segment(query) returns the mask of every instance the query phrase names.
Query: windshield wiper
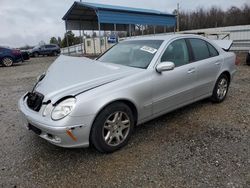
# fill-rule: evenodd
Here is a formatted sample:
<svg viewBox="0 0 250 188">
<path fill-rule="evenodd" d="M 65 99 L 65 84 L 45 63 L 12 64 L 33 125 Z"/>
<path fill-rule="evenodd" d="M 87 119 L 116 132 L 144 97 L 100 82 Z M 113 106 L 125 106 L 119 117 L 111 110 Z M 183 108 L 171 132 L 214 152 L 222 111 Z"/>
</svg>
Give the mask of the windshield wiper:
<svg viewBox="0 0 250 188">
<path fill-rule="evenodd" d="M 137 68 L 145 69 L 147 68 L 143 67 L 132 65 L 128 65 L 126 66 Z"/>
</svg>

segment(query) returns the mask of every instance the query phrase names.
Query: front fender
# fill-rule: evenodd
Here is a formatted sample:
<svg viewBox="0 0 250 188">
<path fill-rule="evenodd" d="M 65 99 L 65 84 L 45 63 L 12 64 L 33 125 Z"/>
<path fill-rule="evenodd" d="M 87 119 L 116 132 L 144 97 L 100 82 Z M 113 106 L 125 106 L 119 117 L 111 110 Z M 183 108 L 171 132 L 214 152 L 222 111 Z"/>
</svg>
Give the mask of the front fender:
<svg viewBox="0 0 250 188">
<path fill-rule="evenodd" d="M 113 93 L 110 95 L 104 95 L 96 97 L 93 97 L 82 94 L 76 96 L 77 102 L 77 104 L 74 110 L 71 114 L 71 116 L 78 116 L 93 115 L 97 115 L 103 108 L 109 104 L 114 102 L 123 100 L 128 101 L 134 105 L 138 111 L 139 106 L 133 98 L 128 96 L 122 95 L 119 93 Z"/>
<path fill-rule="evenodd" d="M 137 110 L 138 117 L 138 121 L 147 117 L 148 116 L 152 115 L 152 88 L 151 77 L 145 71 L 145 74 L 138 75 L 136 79 L 134 78 L 122 80 L 108 84 L 80 94 L 76 96 L 77 102 L 75 109 L 72 111 L 71 116 L 96 115 L 106 106 L 111 103 L 117 101 L 124 100 L 129 102 L 133 104 Z"/>
</svg>

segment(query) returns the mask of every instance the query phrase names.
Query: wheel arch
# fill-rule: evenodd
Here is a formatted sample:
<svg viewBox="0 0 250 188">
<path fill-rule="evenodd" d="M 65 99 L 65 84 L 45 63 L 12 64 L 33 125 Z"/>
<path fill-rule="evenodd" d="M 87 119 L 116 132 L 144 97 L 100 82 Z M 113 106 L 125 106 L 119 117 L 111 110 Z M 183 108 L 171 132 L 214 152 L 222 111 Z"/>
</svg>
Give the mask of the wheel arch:
<svg viewBox="0 0 250 188">
<path fill-rule="evenodd" d="M 2 58 L 2 59 L 7 58 L 9 58 L 13 60 L 15 59 L 10 55 L 7 55 L 3 57 Z"/>
<path fill-rule="evenodd" d="M 102 106 L 96 114 L 96 115 L 93 122 L 94 122 L 97 116 L 101 113 L 103 109 L 112 104 L 120 102 L 121 103 L 123 103 L 128 106 L 131 110 L 134 118 L 135 124 L 136 126 L 138 119 L 138 110 L 135 104 L 135 102 L 134 104 L 131 100 L 127 99 L 116 99 L 114 100 L 109 102 Z"/>
<path fill-rule="evenodd" d="M 225 71 L 227 70 L 223 71 L 222 72 L 219 76 L 220 77 L 222 75 L 226 75 L 230 84 L 231 80 L 231 73 L 230 75 L 229 71 Z"/>
</svg>

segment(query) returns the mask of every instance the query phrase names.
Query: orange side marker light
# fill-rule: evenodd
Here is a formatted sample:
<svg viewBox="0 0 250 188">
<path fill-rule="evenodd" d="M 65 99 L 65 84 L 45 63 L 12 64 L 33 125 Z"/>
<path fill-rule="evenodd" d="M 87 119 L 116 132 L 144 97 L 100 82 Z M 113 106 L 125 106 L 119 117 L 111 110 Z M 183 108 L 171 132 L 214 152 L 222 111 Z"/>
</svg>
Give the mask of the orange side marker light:
<svg viewBox="0 0 250 188">
<path fill-rule="evenodd" d="M 66 134 L 67 133 L 69 137 L 71 137 L 72 140 L 77 141 L 77 138 L 73 135 L 72 130 L 66 130 Z"/>
</svg>

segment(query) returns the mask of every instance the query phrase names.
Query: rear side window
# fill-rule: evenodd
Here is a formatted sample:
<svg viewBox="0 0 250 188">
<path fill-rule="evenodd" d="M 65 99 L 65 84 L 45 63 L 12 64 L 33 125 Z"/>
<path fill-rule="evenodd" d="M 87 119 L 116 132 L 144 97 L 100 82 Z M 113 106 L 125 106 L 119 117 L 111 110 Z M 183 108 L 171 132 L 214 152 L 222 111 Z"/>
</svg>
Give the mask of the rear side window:
<svg viewBox="0 0 250 188">
<path fill-rule="evenodd" d="M 219 55 L 218 51 L 214 48 L 211 44 L 207 43 L 209 49 L 210 55 L 210 57 L 214 57 Z"/>
<path fill-rule="evenodd" d="M 57 46 L 54 45 L 46 45 L 46 48 L 53 48 Z"/>
<path fill-rule="evenodd" d="M 189 54 L 188 49 L 186 43 L 184 39 L 180 39 L 173 42 L 169 45 L 164 53 L 161 58 L 161 62 L 169 61 L 174 63 L 176 68 L 177 67 L 190 63 L 189 62 Z"/>
<path fill-rule="evenodd" d="M 210 56 L 210 55 L 207 44 L 205 43 L 208 43 L 200 39 L 189 39 L 191 47 L 192 47 L 193 54 L 196 61 L 197 61 L 209 58 Z"/>
</svg>

